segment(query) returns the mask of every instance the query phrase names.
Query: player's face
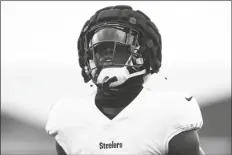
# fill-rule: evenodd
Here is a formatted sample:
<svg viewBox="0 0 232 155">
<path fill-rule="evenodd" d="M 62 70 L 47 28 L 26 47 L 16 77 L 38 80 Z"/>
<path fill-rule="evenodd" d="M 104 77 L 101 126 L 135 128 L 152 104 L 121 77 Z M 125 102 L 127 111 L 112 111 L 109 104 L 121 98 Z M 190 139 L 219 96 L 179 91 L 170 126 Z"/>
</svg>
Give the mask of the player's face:
<svg viewBox="0 0 232 155">
<path fill-rule="evenodd" d="M 126 32 L 126 29 L 122 27 L 102 27 L 92 32 L 92 37 L 90 37 L 88 44 L 89 48 L 92 49 L 91 54 L 93 57 L 93 59 L 89 61 L 91 69 L 102 67 L 100 68 L 117 67 L 122 67 L 127 64 L 129 63 L 131 54 L 131 45 L 135 45 L 135 40 L 136 36 L 134 31 L 130 31 L 130 33 Z M 92 71 L 92 76 L 94 76 L 95 72 L 96 71 Z"/>
</svg>

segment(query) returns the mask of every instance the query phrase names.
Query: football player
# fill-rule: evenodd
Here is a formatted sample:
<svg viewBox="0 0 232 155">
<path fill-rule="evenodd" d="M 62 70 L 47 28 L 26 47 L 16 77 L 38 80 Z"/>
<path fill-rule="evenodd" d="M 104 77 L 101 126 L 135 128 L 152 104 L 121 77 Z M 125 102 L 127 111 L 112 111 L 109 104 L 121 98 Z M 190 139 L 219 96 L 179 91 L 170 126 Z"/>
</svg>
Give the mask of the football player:
<svg viewBox="0 0 232 155">
<path fill-rule="evenodd" d="M 56 141 L 56 148 L 59 155 L 70 154 L 143 154 L 166 155 L 203 155 L 204 153 L 200 147 L 198 135 L 197 131 L 202 127 L 203 123 L 201 112 L 196 100 L 194 97 L 184 93 L 161 90 L 157 87 L 150 87 L 144 83 L 151 76 L 156 77 L 161 83 L 168 80 L 159 75 L 159 70 L 161 66 L 161 36 L 155 24 L 143 12 L 134 10 L 129 6 L 124 6 L 123 5 L 106 7 L 98 11 L 85 23 L 78 40 L 78 45 L 79 63 L 82 70 L 82 75 L 86 83 L 91 81 L 96 85 L 97 91 L 86 97 L 69 97 L 63 98 L 56 104 L 52 107 L 46 127 L 48 134 L 54 137 Z"/>
</svg>

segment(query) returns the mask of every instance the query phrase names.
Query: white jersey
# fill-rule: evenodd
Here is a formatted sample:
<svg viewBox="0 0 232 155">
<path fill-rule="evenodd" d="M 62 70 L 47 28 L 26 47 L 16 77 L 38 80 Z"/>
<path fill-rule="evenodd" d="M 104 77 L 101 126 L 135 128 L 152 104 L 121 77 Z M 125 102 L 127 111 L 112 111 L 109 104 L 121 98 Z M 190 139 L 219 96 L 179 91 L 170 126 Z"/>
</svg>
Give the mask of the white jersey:
<svg viewBox="0 0 232 155">
<path fill-rule="evenodd" d="M 187 94 L 167 92 L 157 92 L 144 88 L 136 98 L 112 120 L 109 119 L 99 111 L 94 102 L 95 95 L 92 95 L 86 98 L 71 98 L 71 97 L 62 99 L 52 108 L 50 114 L 46 127 L 47 132 L 51 135 L 55 137 L 56 140 L 62 147 L 67 154 L 148 154 L 163 155 L 168 153 L 168 143 L 173 137 L 181 132 L 193 129 L 199 129 L 203 126 L 202 116 L 198 105 L 195 99 Z"/>
</svg>

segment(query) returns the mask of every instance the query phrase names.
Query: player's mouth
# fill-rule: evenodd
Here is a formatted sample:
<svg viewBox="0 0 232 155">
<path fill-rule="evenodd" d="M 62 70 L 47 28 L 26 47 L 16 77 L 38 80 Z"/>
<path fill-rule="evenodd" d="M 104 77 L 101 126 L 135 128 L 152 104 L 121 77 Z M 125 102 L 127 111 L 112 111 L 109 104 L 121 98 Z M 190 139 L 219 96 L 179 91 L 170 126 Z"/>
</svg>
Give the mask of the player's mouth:
<svg viewBox="0 0 232 155">
<path fill-rule="evenodd" d="M 101 64 L 104 66 L 109 66 L 113 65 L 113 61 L 111 60 L 113 60 L 111 56 L 107 56 L 105 57 L 101 60 Z"/>
</svg>

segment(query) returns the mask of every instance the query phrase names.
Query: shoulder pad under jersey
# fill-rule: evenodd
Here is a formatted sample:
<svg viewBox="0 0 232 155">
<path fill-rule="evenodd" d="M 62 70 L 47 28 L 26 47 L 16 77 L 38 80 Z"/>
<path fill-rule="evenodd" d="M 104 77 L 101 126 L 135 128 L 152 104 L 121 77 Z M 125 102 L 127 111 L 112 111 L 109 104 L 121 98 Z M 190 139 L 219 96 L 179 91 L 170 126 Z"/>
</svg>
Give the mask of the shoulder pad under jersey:
<svg viewBox="0 0 232 155">
<path fill-rule="evenodd" d="M 156 96 L 161 99 L 158 100 L 162 103 L 162 108 L 160 108 L 164 111 L 165 115 L 162 116 L 166 117 L 164 119 L 163 125 L 165 126 L 165 130 L 162 132 L 163 147 L 163 152 L 164 154 L 168 152 L 168 145 L 170 140 L 176 135 L 182 132 L 192 130 L 196 130 L 200 129 L 203 125 L 203 121 L 201 111 L 196 99 L 191 95 L 187 93 L 173 92 L 168 92 L 166 93 L 160 93 L 160 94 Z"/>
<path fill-rule="evenodd" d="M 79 97 L 71 96 L 67 96 L 60 99 L 60 100 L 51 107 L 49 115 L 46 126 L 45 128 L 48 134 L 54 137 L 55 137 L 58 132 L 59 128 L 69 123 L 73 123 L 73 119 L 79 119 L 72 116 L 76 116 L 77 117 L 83 113 L 83 108 L 85 108 L 87 99 L 86 96 L 77 96 Z M 89 95 L 88 97 L 90 97 Z"/>
</svg>

